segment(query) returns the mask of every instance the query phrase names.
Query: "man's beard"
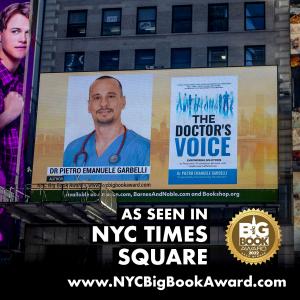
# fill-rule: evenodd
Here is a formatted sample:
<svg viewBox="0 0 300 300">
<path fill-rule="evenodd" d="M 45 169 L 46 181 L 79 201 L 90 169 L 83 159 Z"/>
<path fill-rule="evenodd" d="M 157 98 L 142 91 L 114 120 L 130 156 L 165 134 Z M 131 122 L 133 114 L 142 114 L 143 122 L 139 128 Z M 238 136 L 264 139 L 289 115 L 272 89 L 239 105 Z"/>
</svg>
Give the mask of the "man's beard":
<svg viewBox="0 0 300 300">
<path fill-rule="evenodd" d="M 99 125 L 108 125 L 112 124 L 114 120 L 114 116 L 113 115 L 110 117 L 106 119 L 107 118 L 102 119 L 101 116 L 101 111 L 104 109 L 100 109 L 95 113 L 100 113 L 99 117 L 97 114 L 96 124 L 97 123 Z M 109 111 L 109 112 L 113 112 L 113 110 L 111 109 L 105 109 Z"/>
<path fill-rule="evenodd" d="M 98 125 L 108 125 L 112 124 L 114 120 L 112 116 L 110 119 L 101 120 L 97 119 L 96 122 Z"/>
</svg>

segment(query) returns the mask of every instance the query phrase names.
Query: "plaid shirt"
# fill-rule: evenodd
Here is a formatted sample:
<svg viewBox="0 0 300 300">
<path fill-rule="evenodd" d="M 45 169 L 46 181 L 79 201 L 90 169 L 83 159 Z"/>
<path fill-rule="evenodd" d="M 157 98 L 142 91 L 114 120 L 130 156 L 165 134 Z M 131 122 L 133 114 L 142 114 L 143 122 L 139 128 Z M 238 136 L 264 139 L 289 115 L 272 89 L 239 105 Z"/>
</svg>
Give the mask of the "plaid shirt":
<svg viewBox="0 0 300 300">
<path fill-rule="evenodd" d="M 19 137 L 20 117 L 19 117 L 9 124 L 6 125 L 0 132 L 0 172 L 5 178 L 7 188 L 8 187 L 14 187 L 17 173 L 16 166 L 17 168 L 17 157 L 18 151 Z M 0 60 L 0 115 L 4 110 L 4 100 L 8 93 L 12 91 L 18 92 L 21 96 L 23 93 L 23 75 L 24 71 L 22 66 L 20 65 L 14 74 L 7 70 Z M 24 160 L 23 149 L 22 149 L 20 169 L 19 184 L 20 188 L 22 189 L 24 185 Z"/>
</svg>

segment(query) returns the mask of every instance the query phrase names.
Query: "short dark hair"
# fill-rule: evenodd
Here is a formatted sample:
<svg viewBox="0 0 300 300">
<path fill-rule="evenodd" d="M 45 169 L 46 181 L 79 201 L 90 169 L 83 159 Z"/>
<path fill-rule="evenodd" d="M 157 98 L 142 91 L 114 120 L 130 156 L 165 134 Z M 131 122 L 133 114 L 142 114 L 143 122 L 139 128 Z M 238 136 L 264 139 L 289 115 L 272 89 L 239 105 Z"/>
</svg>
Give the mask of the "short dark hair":
<svg viewBox="0 0 300 300">
<path fill-rule="evenodd" d="M 28 18 L 29 20 L 30 12 L 30 2 L 26 2 L 24 3 L 14 3 L 4 8 L 0 14 L 0 31 L 3 32 L 7 27 L 7 25 L 10 19 L 16 14 L 20 14 Z"/>
<path fill-rule="evenodd" d="M 90 87 L 89 92 L 91 88 L 91 87 L 95 81 L 102 80 L 107 79 L 111 79 L 116 80 L 119 86 L 120 90 L 120 93 L 122 97 L 123 95 L 123 90 L 121 82 L 116 78 L 111 76 L 105 75 L 103 76 L 101 76 L 99 77 L 94 81 Z"/>
</svg>

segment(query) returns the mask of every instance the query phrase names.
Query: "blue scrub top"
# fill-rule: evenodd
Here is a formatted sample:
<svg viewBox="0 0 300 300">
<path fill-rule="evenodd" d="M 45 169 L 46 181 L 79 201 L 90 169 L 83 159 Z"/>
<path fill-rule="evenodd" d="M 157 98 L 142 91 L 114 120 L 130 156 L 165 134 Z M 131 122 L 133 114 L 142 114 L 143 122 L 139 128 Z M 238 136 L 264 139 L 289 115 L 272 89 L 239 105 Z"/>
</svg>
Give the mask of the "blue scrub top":
<svg viewBox="0 0 300 300">
<path fill-rule="evenodd" d="M 75 166 L 74 159 L 75 155 L 81 151 L 82 146 L 88 135 L 79 138 L 71 142 L 67 147 L 64 153 L 63 167 L 80 167 L 85 166 L 89 167 L 122 166 L 150 166 L 150 141 L 131 130 L 127 130 L 125 142 L 123 147 L 119 155 L 119 162 L 112 164 L 109 161 L 111 156 L 117 153 L 123 139 L 123 135 L 116 138 L 109 146 L 102 155 L 98 157 L 95 145 L 95 133 L 88 140 L 86 144 L 85 149 L 88 155 L 86 163 L 84 165 L 84 156 L 83 154 L 78 157 L 77 163 Z M 114 175 L 82 175 L 78 176 L 72 175 L 64 176 L 64 181 L 126 181 L 149 180 L 149 175 L 141 174 L 119 174 Z"/>
</svg>

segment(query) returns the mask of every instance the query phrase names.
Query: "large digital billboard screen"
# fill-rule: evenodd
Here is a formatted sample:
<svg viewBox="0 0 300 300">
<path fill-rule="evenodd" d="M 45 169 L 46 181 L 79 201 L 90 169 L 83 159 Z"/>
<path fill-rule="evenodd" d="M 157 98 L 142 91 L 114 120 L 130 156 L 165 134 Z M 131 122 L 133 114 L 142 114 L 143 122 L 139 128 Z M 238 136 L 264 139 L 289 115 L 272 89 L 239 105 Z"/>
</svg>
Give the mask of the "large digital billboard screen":
<svg viewBox="0 0 300 300">
<path fill-rule="evenodd" d="M 1 0 L 0 3 L 0 203 L 7 202 L 25 201 L 26 197 L 24 193 L 27 180 L 27 158 L 28 135 L 30 124 L 32 82 L 34 65 L 35 37 L 35 19 L 34 8 L 38 6 L 37 1 L 21 0 Z M 0 248 L 8 248 L 17 249 L 19 243 L 20 223 L 12 218 L 9 213 L 4 207 L 0 207 Z"/>
<path fill-rule="evenodd" d="M 33 170 L 33 184 L 39 184 L 58 190 L 62 185 L 78 195 L 83 184 L 93 190 L 101 183 L 104 187 L 114 190 L 119 201 L 147 201 L 154 202 L 167 201 L 192 202 L 203 201 L 238 202 L 277 201 L 278 181 L 277 108 L 277 68 L 273 66 L 262 67 L 242 67 L 207 69 L 203 68 L 163 70 L 158 70 L 41 74 L 36 139 Z"/>
<path fill-rule="evenodd" d="M 33 60 L 34 42 L 31 42 L 31 32 L 30 28 L 31 14 L 31 6 L 30 1 L 6 1 L 0 2 L 0 187 L 8 189 L 16 189 L 17 191 L 24 192 L 25 176 L 25 157 L 30 110 L 32 76 L 33 68 Z"/>
</svg>

